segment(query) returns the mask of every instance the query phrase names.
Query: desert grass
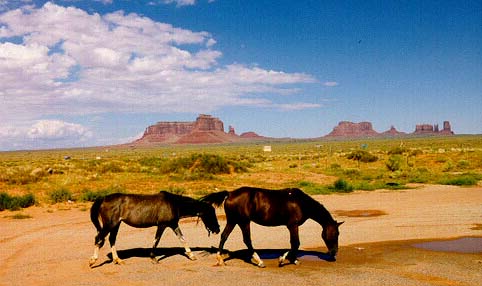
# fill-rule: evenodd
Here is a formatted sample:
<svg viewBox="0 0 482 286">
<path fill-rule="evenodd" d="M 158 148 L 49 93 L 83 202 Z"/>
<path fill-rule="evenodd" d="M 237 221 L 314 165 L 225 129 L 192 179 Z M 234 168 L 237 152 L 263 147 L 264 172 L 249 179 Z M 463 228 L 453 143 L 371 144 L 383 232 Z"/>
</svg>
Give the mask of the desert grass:
<svg viewBox="0 0 482 286">
<path fill-rule="evenodd" d="M 408 188 L 415 183 L 429 184 L 478 185 L 482 179 L 482 136 L 478 135 L 417 138 L 367 139 L 345 141 L 323 140 L 301 140 L 231 144 L 191 145 L 144 147 L 122 146 L 30 151 L 0 152 L 0 192 L 19 197 L 31 194 L 37 204 L 55 204 L 67 201 L 80 202 L 92 201 L 101 196 L 115 192 L 154 193 L 164 190 L 195 197 L 199 197 L 217 190 L 230 190 L 247 185 L 270 188 L 298 187 L 311 194 L 323 194 L 358 190 L 393 189 Z M 263 145 L 271 145 L 272 152 L 263 152 Z"/>
</svg>

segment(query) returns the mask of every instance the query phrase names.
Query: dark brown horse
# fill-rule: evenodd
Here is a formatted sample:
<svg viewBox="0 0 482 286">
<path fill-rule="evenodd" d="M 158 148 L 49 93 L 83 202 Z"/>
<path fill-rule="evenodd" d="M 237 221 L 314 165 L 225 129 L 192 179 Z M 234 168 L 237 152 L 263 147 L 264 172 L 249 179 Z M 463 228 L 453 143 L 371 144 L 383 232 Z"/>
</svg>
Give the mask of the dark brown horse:
<svg viewBox="0 0 482 286">
<path fill-rule="evenodd" d="M 96 200 L 92 206 L 91 211 L 91 219 L 97 230 L 97 235 L 95 238 L 95 248 L 94 253 L 89 262 L 91 268 L 98 258 L 99 249 L 104 245 L 105 238 L 110 232 L 109 239 L 111 247 L 113 262 L 120 265 L 123 261 L 118 257 L 115 246 L 116 238 L 121 222 L 123 222 L 133 227 L 142 228 L 157 226 L 154 244 L 151 253 L 151 258 L 155 261 L 155 256 L 154 252 L 165 229 L 168 227 L 172 229 L 182 243 L 186 251 L 186 255 L 191 259 L 195 259 L 179 227 L 178 223 L 180 218 L 199 216 L 203 222 L 208 232 L 219 233 L 220 230 L 214 207 L 210 204 L 187 197 L 174 194 L 162 191 L 158 194 L 152 195 L 122 194 L 112 194 Z"/>
<path fill-rule="evenodd" d="M 205 196 L 200 200 L 219 206 L 224 202 L 224 207 L 227 223 L 222 233 L 217 256 L 217 261 L 218 265 L 224 265 L 222 254 L 224 245 L 228 237 L 236 225 L 239 225 L 242 231 L 244 241 L 252 258 L 252 262 L 260 267 L 264 267 L 264 263 L 253 249 L 250 232 L 250 223 L 251 221 L 264 226 L 276 226 L 285 225 L 289 229 L 290 237 L 291 249 L 279 258 L 279 264 L 281 267 L 287 258 L 290 263 L 297 264 L 297 252 L 300 244 L 298 231 L 300 226 L 308 219 L 312 219 L 320 224 L 323 228 L 322 237 L 328 249 L 328 253 L 334 261 L 338 250 L 338 240 L 339 232 L 338 228 L 343 222 L 338 222 L 334 220 L 330 213 L 326 210 L 324 206 L 299 189 L 270 190 L 250 187 L 242 187 L 231 192 L 225 191 L 215 193 Z"/>
</svg>

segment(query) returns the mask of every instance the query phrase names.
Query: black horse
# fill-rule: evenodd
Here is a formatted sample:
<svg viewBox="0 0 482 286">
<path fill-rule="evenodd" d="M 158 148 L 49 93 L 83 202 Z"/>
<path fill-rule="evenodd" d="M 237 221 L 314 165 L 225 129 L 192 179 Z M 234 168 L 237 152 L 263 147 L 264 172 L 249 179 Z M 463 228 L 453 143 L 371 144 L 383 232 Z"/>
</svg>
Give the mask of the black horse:
<svg viewBox="0 0 482 286">
<path fill-rule="evenodd" d="M 338 250 L 338 240 L 339 232 L 338 228 L 343 222 L 336 222 L 324 206 L 299 189 L 294 188 L 279 190 L 271 190 L 249 187 L 242 187 L 231 192 L 223 191 L 207 195 L 200 200 L 218 206 L 224 202 L 224 207 L 227 223 L 222 233 L 217 256 L 217 265 L 224 265 L 222 253 L 224 245 L 228 237 L 236 225 L 239 225 L 242 231 L 244 241 L 252 258 L 252 262 L 260 267 L 264 267 L 264 263 L 253 249 L 250 232 L 250 223 L 251 221 L 264 226 L 275 226 L 286 225 L 290 233 L 291 250 L 287 252 L 279 258 L 279 266 L 282 266 L 287 258 L 290 263 L 297 264 L 297 252 L 300 244 L 298 231 L 300 226 L 308 219 L 312 219 L 320 224 L 323 228 L 322 237 L 329 251 L 328 253 L 334 261 Z"/>
<path fill-rule="evenodd" d="M 159 194 L 149 195 L 127 194 L 112 194 L 102 198 L 97 199 L 92 206 L 90 213 L 92 222 L 97 230 L 97 235 L 95 238 L 95 248 L 94 253 L 89 262 L 91 268 L 98 258 L 99 249 L 104 245 L 105 238 L 110 232 L 109 239 L 111 247 L 113 262 L 120 265 L 122 261 L 118 256 L 115 246 L 116 237 L 122 221 L 133 227 L 144 228 L 157 226 L 154 244 L 150 256 L 155 261 L 155 250 L 164 231 L 168 227 L 172 229 L 182 243 L 186 251 L 186 255 L 194 261 L 195 257 L 188 246 L 180 229 L 178 223 L 180 218 L 199 216 L 205 225 L 208 232 L 219 233 L 220 229 L 214 207 L 210 204 L 187 197 L 173 194 L 162 190 Z"/>
</svg>

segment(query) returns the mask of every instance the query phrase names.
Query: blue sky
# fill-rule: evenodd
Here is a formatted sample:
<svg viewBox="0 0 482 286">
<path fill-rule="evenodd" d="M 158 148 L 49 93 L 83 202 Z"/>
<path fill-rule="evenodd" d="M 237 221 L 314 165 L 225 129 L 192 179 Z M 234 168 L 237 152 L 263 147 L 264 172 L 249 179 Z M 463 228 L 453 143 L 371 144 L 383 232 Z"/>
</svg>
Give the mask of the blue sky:
<svg viewBox="0 0 482 286">
<path fill-rule="evenodd" d="M 393 125 L 400 131 L 413 132 L 417 123 L 441 124 L 449 119 L 456 134 L 482 134 L 482 3 L 478 1 L 288 1 L 166 0 L 140 1 L 114 0 L 92 1 L 60 1 L 0 0 L 0 150 L 102 145 L 129 142 L 140 136 L 146 127 L 158 121 L 192 121 L 201 113 L 212 114 L 235 128 L 238 133 L 253 131 L 265 136 L 278 137 L 311 138 L 326 135 L 341 121 L 370 121 L 378 133 L 387 130 Z"/>
</svg>

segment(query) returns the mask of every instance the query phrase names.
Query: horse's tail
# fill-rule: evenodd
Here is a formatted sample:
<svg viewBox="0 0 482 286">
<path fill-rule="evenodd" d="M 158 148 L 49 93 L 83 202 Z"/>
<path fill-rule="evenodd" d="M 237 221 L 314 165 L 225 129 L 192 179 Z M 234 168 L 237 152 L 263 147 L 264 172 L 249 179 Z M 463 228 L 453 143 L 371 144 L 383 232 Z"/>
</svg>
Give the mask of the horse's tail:
<svg viewBox="0 0 482 286">
<path fill-rule="evenodd" d="M 99 219 L 99 213 L 100 207 L 104 200 L 103 196 L 102 198 L 97 198 L 94 202 L 91 208 L 90 212 L 90 216 L 91 220 L 98 232 L 102 229 Z"/>
<path fill-rule="evenodd" d="M 218 192 L 209 194 L 205 196 L 200 199 L 203 202 L 205 202 L 216 206 L 217 207 L 221 206 L 222 204 L 229 195 L 229 192 L 225 190 L 225 191 Z"/>
</svg>

